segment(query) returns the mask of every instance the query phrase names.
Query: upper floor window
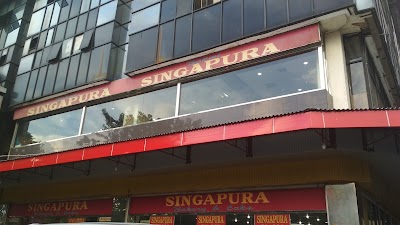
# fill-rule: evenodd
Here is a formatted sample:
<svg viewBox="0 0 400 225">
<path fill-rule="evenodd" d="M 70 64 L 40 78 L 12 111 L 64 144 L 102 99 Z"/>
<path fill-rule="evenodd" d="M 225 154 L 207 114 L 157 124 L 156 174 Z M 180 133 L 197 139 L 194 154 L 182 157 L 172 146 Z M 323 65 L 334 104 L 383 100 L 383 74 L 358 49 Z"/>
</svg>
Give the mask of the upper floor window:
<svg viewBox="0 0 400 225">
<path fill-rule="evenodd" d="M 194 10 L 200 9 L 219 2 L 222 0 L 195 0 L 194 3 Z"/>
</svg>

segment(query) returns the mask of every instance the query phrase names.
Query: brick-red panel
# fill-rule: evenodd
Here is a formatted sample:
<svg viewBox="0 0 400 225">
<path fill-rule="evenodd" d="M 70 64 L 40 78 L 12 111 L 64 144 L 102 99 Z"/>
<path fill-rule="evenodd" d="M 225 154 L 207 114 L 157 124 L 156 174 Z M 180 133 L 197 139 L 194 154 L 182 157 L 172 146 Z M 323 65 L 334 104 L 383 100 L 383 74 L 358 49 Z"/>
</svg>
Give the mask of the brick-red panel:
<svg viewBox="0 0 400 225">
<path fill-rule="evenodd" d="M 91 147 L 85 148 L 84 151 L 83 159 L 85 160 L 101 158 L 107 157 L 111 156 L 112 146 L 112 144 L 105 144 L 107 145 L 102 145 Z"/>
<path fill-rule="evenodd" d="M 275 133 L 291 131 L 299 130 L 309 128 L 311 124 L 311 122 L 310 115 L 306 114 L 295 114 L 293 115 L 280 117 L 274 118 L 274 131 Z"/>
<path fill-rule="evenodd" d="M 125 142 L 115 143 L 113 149 L 112 154 L 113 156 L 129 154 L 141 152 L 145 151 L 144 150 L 145 139 L 141 139 L 137 140 L 127 141 Z"/>
<path fill-rule="evenodd" d="M 234 124 L 230 125 L 227 125 L 225 129 L 225 139 L 234 139 L 239 138 L 256 136 L 260 135 L 271 134 L 273 130 L 272 123 L 272 119 L 263 119 L 265 120 L 260 120 L 243 123 Z"/>
<path fill-rule="evenodd" d="M 146 139 L 145 151 L 156 150 L 160 149 L 164 149 L 181 146 L 182 140 L 182 133 L 174 133 L 176 134 L 172 134 L 161 136 L 149 138 Z"/>
<path fill-rule="evenodd" d="M 15 160 L 15 161 L 14 165 L 13 170 L 17 170 L 22 169 L 32 168 L 34 158 L 24 158 L 26 159 L 21 159 Z"/>
<path fill-rule="evenodd" d="M 210 142 L 223 140 L 224 126 L 220 126 L 220 127 L 211 128 L 199 130 L 188 132 L 184 132 L 183 137 L 183 145 L 190 145 Z"/>
<path fill-rule="evenodd" d="M 393 127 L 400 127 L 400 110 L 389 110 L 388 109 L 387 114 L 389 118 L 390 126 Z"/>
<path fill-rule="evenodd" d="M 57 162 L 58 164 L 67 163 L 73 162 L 82 161 L 83 149 L 78 149 L 80 150 L 74 150 L 62 152 L 60 152 L 58 156 L 58 160 Z"/>
<path fill-rule="evenodd" d="M 4 162 L 0 162 L 0 172 L 10 171 L 13 170 L 13 165 L 14 161 L 6 161 Z"/>
<path fill-rule="evenodd" d="M 351 128 L 372 127 L 388 127 L 388 123 L 386 113 L 386 111 L 356 111 L 352 112 L 324 112 L 324 116 L 326 128 Z"/>
<path fill-rule="evenodd" d="M 34 167 L 39 167 L 52 165 L 56 164 L 57 157 L 57 153 L 53 153 L 55 154 L 44 155 L 42 156 L 38 156 L 34 158 Z"/>
<path fill-rule="evenodd" d="M 322 114 L 322 112 L 309 112 L 305 113 L 308 114 L 310 119 L 310 128 L 324 128 L 324 122 Z"/>
</svg>

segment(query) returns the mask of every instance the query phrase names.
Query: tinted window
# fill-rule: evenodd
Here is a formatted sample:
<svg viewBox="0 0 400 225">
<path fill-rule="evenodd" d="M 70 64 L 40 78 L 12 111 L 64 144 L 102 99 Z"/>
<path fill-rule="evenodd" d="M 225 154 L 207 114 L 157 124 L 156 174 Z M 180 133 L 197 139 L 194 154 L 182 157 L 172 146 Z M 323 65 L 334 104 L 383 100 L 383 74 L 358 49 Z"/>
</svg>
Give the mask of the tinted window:
<svg viewBox="0 0 400 225">
<path fill-rule="evenodd" d="M 267 28 L 270 28 L 282 25 L 283 24 L 287 23 L 287 9 L 288 11 L 287 5 L 287 1 L 285 0 L 267 0 L 267 6 L 266 4 L 267 10 Z"/>
<path fill-rule="evenodd" d="M 231 72 L 221 75 L 181 85 L 180 114 L 192 113 L 201 111 L 263 99 L 290 94 L 296 93 L 319 88 L 317 52 L 313 51 L 299 55 Z"/>
<path fill-rule="evenodd" d="M 109 23 L 109 24 L 102 26 L 96 29 L 95 34 L 94 45 L 95 47 L 108 43 L 110 43 L 112 39 L 113 31 L 114 27 L 114 23 Z"/>
<path fill-rule="evenodd" d="M 306 18 L 312 16 L 312 0 L 289 0 L 289 9 L 290 21 L 294 21 Z"/>
<path fill-rule="evenodd" d="M 25 73 L 16 77 L 16 78 L 12 95 L 12 100 L 13 104 L 21 103 L 24 99 L 25 93 L 26 92 L 29 79 L 29 73 Z"/>
<path fill-rule="evenodd" d="M 50 29 L 49 31 L 48 29 L 47 36 L 47 37 L 45 46 L 47 46 L 51 45 L 54 32 L 54 29 Z"/>
<path fill-rule="evenodd" d="M 47 66 L 46 66 L 39 69 L 39 73 L 36 85 L 34 94 L 34 98 L 38 98 L 38 97 L 42 96 L 42 92 L 46 75 L 47 70 Z"/>
<path fill-rule="evenodd" d="M 328 0 L 314 0 L 314 3 L 315 13 L 322 13 L 334 10 L 335 9 L 342 8 L 350 5 L 353 4 L 353 0 L 334 0 L 336 1 Z"/>
<path fill-rule="evenodd" d="M 96 25 L 98 10 L 98 8 L 95 9 L 90 11 L 89 13 L 89 17 L 88 19 L 86 28 L 87 30 L 90 29 L 94 28 Z"/>
<path fill-rule="evenodd" d="M 99 12 L 97 23 L 96 25 L 99 26 L 106 23 L 111 21 L 115 19 L 115 17 L 117 9 L 117 5 L 118 1 L 117 2 L 116 0 L 112 2 L 107 4 L 100 7 Z"/>
<path fill-rule="evenodd" d="M 78 15 L 79 15 L 81 3 L 81 0 L 73 0 L 72 3 L 70 14 L 70 18 L 72 18 Z M 83 0 L 85 1 L 87 0 Z"/>
<path fill-rule="evenodd" d="M 91 9 L 98 7 L 100 3 L 100 0 L 91 0 L 90 10 Z"/>
<path fill-rule="evenodd" d="M 251 34 L 264 30 L 264 0 L 252 0 L 248 1 L 243 1 L 244 3 L 244 35 Z"/>
<path fill-rule="evenodd" d="M 129 41 L 128 64 L 127 66 L 130 71 L 142 68 L 155 63 L 156 61 L 157 42 L 158 36 L 158 27 L 156 27 L 130 36 Z"/>
<path fill-rule="evenodd" d="M 27 101 L 32 99 L 33 97 L 34 92 L 38 74 L 38 70 L 33 70 L 30 75 L 30 78 L 26 93 L 25 100 Z"/>
<path fill-rule="evenodd" d="M 42 24 L 45 13 L 45 9 L 42 9 L 32 14 L 31 20 L 30 22 L 28 31 L 27 36 L 30 36 L 36 33 L 40 32 L 40 31 Z"/>
<path fill-rule="evenodd" d="M 161 14 L 161 22 L 164 22 L 175 18 L 176 14 L 176 1 L 178 0 L 168 0 L 163 2 L 162 1 Z"/>
<path fill-rule="evenodd" d="M 46 78 L 44 87 L 43 94 L 45 96 L 50 94 L 54 92 L 53 91 L 55 80 L 56 77 L 58 64 L 49 64 Z"/>
<path fill-rule="evenodd" d="M 158 24 L 159 20 L 160 4 L 158 4 L 151 7 L 147 8 L 132 15 L 132 20 L 130 26 L 130 30 L 129 28 L 130 33 L 135 33 L 137 32 L 156 25 Z"/>
<path fill-rule="evenodd" d="M 39 51 L 34 54 L 36 54 L 34 63 L 33 68 L 38 68 L 40 66 L 40 62 L 42 57 L 43 51 Z"/>
<path fill-rule="evenodd" d="M 132 2 L 132 10 L 133 12 L 144 8 L 153 4 L 160 1 L 161 0 L 136 0 Z"/>
<path fill-rule="evenodd" d="M 88 16 L 88 14 L 86 13 L 81 15 L 80 15 L 78 20 L 78 24 L 77 28 L 76 33 L 81 33 L 85 31 L 86 24 Z"/>
<path fill-rule="evenodd" d="M 60 15 L 59 22 L 62 22 L 68 19 L 69 17 L 69 12 L 71 7 L 72 1 L 73 0 L 61 0 L 56 3 L 57 5 L 58 3 L 61 7 L 61 11 Z"/>
<path fill-rule="evenodd" d="M 54 40 L 54 43 L 56 43 L 63 40 L 64 38 L 65 33 L 66 29 L 66 24 L 67 26 L 66 21 L 65 23 L 59 24 L 57 28 L 56 33 Z"/>
<path fill-rule="evenodd" d="M 193 0 L 177 0 L 177 15 L 178 17 L 189 13 L 192 12 L 193 2 Z"/>
<path fill-rule="evenodd" d="M 54 8 L 54 4 L 52 4 L 48 6 L 46 10 L 46 14 L 45 15 L 43 24 L 42 29 L 47 29 L 49 26 L 52 14 L 53 8 Z"/>
<path fill-rule="evenodd" d="M 65 37 L 65 38 L 69 38 L 75 35 L 75 31 L 77 23 L 78 18 L 75 18 L 70 20 L 69 19 L 66 32 Z"/>
<path fill-rule="evenodd" d="M 88 11 L 90 6 L 90 0 L 83 0 L 82 3 L 82 4 L 80 12 L 81 13 Z"/>
<path fill-rule="evenodd" d="M 20 74 L 24 73 L 28 71 L 32 68 L 33 61 L 34 59 L 34 55 L 36 54 L 33 54 L 29 55 L 21 59 L 20 64 L 18 70 L 18 74 Z"/>
<path fill-rule="evenodd" d="M 70 56 L 71 54 L 72 49 L 73 41 L 74 38 L 70 38 L 70 39 L 65 40 L 62 45 L 61 54 L 61 58 L 64 58 Z"/>
<path fill-rule="evenodd" d="M 66 80 L 68 67 L 69 63 L 69 59 L 65 59 L 59 63 L 59 66 L 56 79 L 54 90 L 54 92 L 58 92 L 63 90 Z"/>
<path fill-rule="evenodd" d="M 110 55 L 111 45 L 112 44 L 108 44 L 97 48 L 92 51 L 92 54 L 90 59 L 90 63 L 88 76 L 87 81 L 88 83 L 91 82 L 105 79 L 107 77 L 108 71 L 108 64 Z"/>
<path fill-rule="evenodd" d="M 174 51 L 174 57 L 177 57 L 185 55 L 189 53 L 190 51 L 190 32 L 187 31 L 191 31 L 191 15 L 187 16 L 183 17 L 176 20 L 175 40 Z"/>
<path fill-rule="evenodd" d="M 194 14 L 193 29 L 192 47 L 192 51 L 198 51 L 206 49 L 214 46 L 220 43 L 220 32 L 221 4 L 217 4 L 219 5 L 212 6 L 197 12 Z"/>
<path fill-rule="evenodd" d="M 76 55 L 71 58 L 71 62 L 69 65 L 68 75 L 65 87 L 65 89 L 69 89 L 75 86 L 76 79 L 78 72 L 78 66 L 80 58 L 80 55 Z"/>
<path fill-rule="evenodd" d="M 160 26 L 159 41 L 158 54 L 157 58 L 159 62 L 171 59 L 173 57 L 174 29 L 174 25 L 175 25 L 174 21 L 171 21 L 171 22 L 164 24 Z"/>
<path fill-rule="evenodd" d="M 50 26 L 53 26 L 57 24 L 58 22 L 59 17 L 61 8 L 59 4 L 54 4 L 54 7 L 51 21 Z"/>
<path fill-rule="evenodd" d="M 242 34 L 242 1 L 240 0 L 228 0 L 230 1 L 225 1 L 223 5 L 223 29 L 222 38 L 223 42 L 224 42 L 232 40 L 239 38 Z"/>
<path fill-rule="evenodd" d="M 38 45 L 38 49 L 41 49 L 45 46 L 47 34 L 47 31 L 43 32 L 40 34 Z"/>
<path fill-rule="evenodd" d="M 86 52 L 81 54 L 81 57 L 79 65 L 79 70 L 76 85 L 77 83 L 77 86 L 81 85 L 86 83 L 86 80 L 88 69 L 90 54 L 90 52 Z"/>
</svg>

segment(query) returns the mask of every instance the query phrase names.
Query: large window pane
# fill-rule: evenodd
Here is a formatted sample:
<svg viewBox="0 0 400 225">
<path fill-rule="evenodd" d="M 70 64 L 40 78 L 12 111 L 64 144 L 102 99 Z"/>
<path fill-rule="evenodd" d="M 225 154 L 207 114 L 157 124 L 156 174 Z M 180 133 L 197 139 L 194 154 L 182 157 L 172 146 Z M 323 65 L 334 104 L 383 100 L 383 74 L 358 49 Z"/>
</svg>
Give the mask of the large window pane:
<svg viewBox="0 0 400 225">
<path fill-rule="evenodd" d="M 159 20 L 160 4 L 158 4 L 153 6 L 133 14 L 132 19 L 129 30 L 130 33 L 135 33 L 137 32 L 156 25 L 158 24 Z"/>
<path fill-rule="evenodd" d="M 33 54 L 29 55 L 21 59 L 20 64 L 18 70 L 18 74 L 20 74 L 24 73 L 28 71 L 32 68 L 33 61 L 34 59 L 34 55 L 36 54 Z"/>
<path fill-rule="evenodd" d="M 53 37 L 54 32 L 54 28 L 53 28 L 49 30 L 47 34 L 47 37 L 45 46 L 47 46 L 51 45 Z"/>
<path fill-rule="evenodd" d="M 289 9 L 290 21 L 295 21 L 307 18 L 312 16 L 312 0 L 289 0 Z"/>
<path fill-rule="evenodd" d="M 335 9 L 342 8 L 343 8 L 350 5 L 354 3 L 354 0 L 333 0 L 335 1 L 329 0 L 314 0 L 314 3 L 315 13 L 318 13 L 317 14 L 335 10 Z"/>
<path fill-rule="evenodd" d="M 82 53 L 81 56 L 79 66 L 79 70 L 77 78 L 76 85 L 79 86 L 85 84 L 86 82 L 87 75 L 89 62 L 90 56 L 90 52 L 84 52 L 86 53 Z"/>
<path fill-rule="evenodd" d="M 35 3 L 34 7 L 33 11 L 34 9 L 34 11 L 43 7 L 46 6 L 47 0 L 37 0 Z"/>
<path fill-rule="evenodd" d="M 88 11 L 90 6 L 90 0 L 83 0 L 82 3 L 80 13 L 83 13 Z"/>
<path fill-rule="evenodd" d="M 220 38 L 221 8 L 221 4 L 217 4 L 219 5 L 212 6 L 197 12 L 194 14 L 193 29 L 192 47 L 192 51 L 198 51 L 206 49 L 214 46 L 220 43 Z"/>
<path fill-rule="evenodd" d="M 157 60 L 159 62 L 165 61 L 171 59 L 172 59 L 173 55 L 174 32 L 174 25 L 175 25 L 174 21 L 171 21 L 171 22 L 164 24 L 160 26 L 159 39 L 159 46 Z"/>
<path fill-rule="evenodd" d="M 92 53 L 89 66 L 89 71 L 88 75 L 87 80 L 88 83 L 100 80 L 102 80 L 106 78 L 108 73 L 108 66 L 111 48 L 111 44 L 110 44 L 99 47 L 93 50 Z"/>
<path fill-rule="evenodd" d="M 239 38 L 242 34 L 242 0 L 228 0 L 230 1 L 225 1 L 223 4 L 223 31 L 222 38 L 223 42 L 229 41 L 232 40 Z"/>
<path fill-rule="evenodd" d="M 183 17 L 176 20 L 175 38 L 174 51 L 174 56 L 177 57 L 185 55 L 189 53 L 190 51 L 190 44 L 191 38 L 190 40 L 191 32 L 191 15 L 190 15 Z"/>
<path fill-rule="evenodd" d="M 65 38 L 69 38 L 74 36 L 75 35 L 75 31 L 78 19 L 79 18 L 75 18 L 70 20 L 69 19 L 66 32 L 65 37 Z"/>
<path fill-rule="evenodd" d="M 66 27 L 67 23 L 65 22 L 63 23 L 58 25 L 56 32 L 55 38 L 54 39 L 54 43 L 56 43 L 60 41 L 64 40 L 65 33 L 66 31 Z"/>
<path fill-rule="evenodd" d="M 71 9 L 72 0 L 60 0 L 55 4 L 59 4 L 61 8 L 61 11 L 59 21 L 60 22 L 66 21 L 69 17 L 70 7 Z"/>
<path fill-rule="evenodd" d="M 99 26 L 106 23 L 111 21 L 115 19 L 115 17 L 117 9 L 117 5 L 118 1 L 114 0 L 113 2 L 107 4 L 100 7 L 98 17 L 96 26 Z"/>
<path fill-rule="evenodd" d="M 178 17 L 189 13 L 192 12 L 193 4 L 193 0 L 177 0 L 177 15 Z"/>
<path fill-rule="evenodd" d="M 69 64 L 69 59 L 65 59 L 59 63 L 59 66 L 56 79 L 54 90 L 55 93 L 63 90 L 66 82 L 67 72 Z"/>
<path fill-rule="evenodd" d="M 128 70 L 132 71 L 138 69 L 154 64 L 156 61 L 157 44 L 158 38 L 158 27 L 150 29 L 133 35 L 129 37 L 129 44 L 128 59 L 127 66 Z"/>
<path fill-rule="evenodd" d="M 45 15 L 43 24 L 42 29 L 47 29 L 49 27 L 52 14 L 53 8 L 54 8 L 54 4 L 52 4 L 48 6 L 46 10 L 46 14 Z"/>
<path fill-rule="evenodd" d="M 43 96 L 45 96 L 53 93 L 53 91 L 55 80 L 56 77 L 58 64 L 49 64 L 46 78 L 43 92 Z"/>
<path fill-rule="evenodd" d="M 266 4 L 267 10 L 267 27 L 270 28 L 279 26 L 284 24 L 287 23 L 287 9 L 288 11 L 287 5 L 287 1 L 285 0 L 267 0 L 267 6 Z"/>
<path fill-rule="evenodd" d="M 47 66 L 40 68 L 39 73 L 39 74 L 36 85 L 34 94 L 34 98 L 37 98 L 42 96 L 42 92 L 46 75 L 47 71 Z"/>
<path fill-rule="evenodd" d="M 61 58 L 64 58 L 70 56 L 71 54 L 72 49 L 73 41 L 74 38 L 70 38 L 70 39 L 65 40 L 62 45 Z"/>
<path fill-rule="evenodd" d="M 68 75 L 65 87 L 65 89 L 69 89 L 74 87 L 75 85 L 76 80 L 78 72 L 78 66 L 80 58 L 80 55 L 76 55 L 76 56 L 71 57 L 71 61 L 69 65 Z"/>
<path fill-rule="evenodd" d="M 8 47 L 16 43 L 20 27 L 19 29 L 19 27 L 15 29 L 14 29 L 7 34 L 7 39 L 6 37 L 4 48 Z"/>
<path fill-rule="evenodd" d="M 98 12 L 99 11 L 97 7 L 96 9 L 90 11 L 89 13 L 89 17 L 87 23 L 86 30 L 88 30 L 94 28 L 96 25 L 97 18 Z"/>
<path fill-rule="evenodd" d="M 30 78 L 26 93 L 25 100 L 27 101 L 32 99 L 33 98 L 34 90 L 35 92 L 35 87 L 38 75 L 38 70 L 33 70 L 30 75 Z"/>
<path fill-rule="evenodd" d="M 153 4 L 160 1 L 161 0 L 136 0 L 132 2 L 132 12 L 137 11 Z"/>
<path fill-rule="evenodd" d="M 54 8 L 51 21 L 50 26 L 53 26 L 57 24 L 58 22 L 59 17 L 61 9 L 60 5 L 58 4 L 54 4 Z"/>
<path fill-rule="evenodd" d="M 96 29 L 95 31 L 94 42 L 94 46 L 96 47 L 104 44 L 109 43 L 113 40 L 112 39 L 114 28 L 114 23 L 110 23 Z"/>
<path fill-rule="evenodd" d="M 22 146 L 30 144 L 39 143 L 46 141 L 67 137 L 78 135 L 82 109 L 77 109 L 79 110 L 72 111 L 43 118 L 31 121 L 25 122 L 19 125 L 19 127 L 15 143 L 15 146 Z"/>
<path fill-rule="evenodd" d="M 29 80 L 29 73 L 26 73 L 21 75 L 16 77 L 16 78 L 12 95 L 12 100 L 11 100 L 13 104 L 17 104 L 23 102 L 27 87 Z"/>
<path fill-rule="evenodd" d="M 167 0 L 162 3 L 161 12 L 161 22 L 169 21 L 170 20 L 175 18 L 176 14 L 176 1 L 178 0 Z"/>
<path fill-rule="evenodd" d="M 313 51 L 299 55 L 259 65 L 213 77 L 189 83 L 183 84 L 181 91 L 180 114 L 192 113 L 206 110 L 258 100 L 306 91 L 319 88 L 317 51 Z"/>
<path fill-rule="evenodd" d="M 70 18 L 72 18 L 78 15 L 79 15 L 81 3 L 82 0 L 73 0 L 72 3 L 70 14 Z"/>
<path fill-rule="evenodd" d="M 170 96 L 176 96 L 176 86 L 173 87 L 152 92 L 141 95 L 93 106 L 87 108 L 86 113 L 83 130 L 83 133 L 89 133 L 114 128 L 142 123 L 157 120 L 174 116 L 175 106 L 175 98 Z"/>
<path fill-rule="evenodd" d="M 243 1 L 244 3 L 244 35 L 251 34 L 264 30 L 264 0 L 252 0 L 248 1 Z"/>
<path fill-rule="evenodd" d="M 43 21 L 43 20 L 45 13 L 45 8 L 42 9 L 32 14 L 31 21 L 30 20 L 27 36 L 30 36 L 39 32 L 40 32 Z"/>
</svg>

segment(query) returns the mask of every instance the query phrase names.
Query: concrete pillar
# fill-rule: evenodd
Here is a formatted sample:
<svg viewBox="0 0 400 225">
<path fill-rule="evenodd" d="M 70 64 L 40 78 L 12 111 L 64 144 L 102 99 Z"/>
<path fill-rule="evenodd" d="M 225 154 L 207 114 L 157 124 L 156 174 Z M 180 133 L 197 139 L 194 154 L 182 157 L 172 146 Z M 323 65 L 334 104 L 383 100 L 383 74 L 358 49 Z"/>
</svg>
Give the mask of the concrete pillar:
<svg viewBox="0 0 400 225">
<path fill-rule="evenodd" d="M 326 201 L 327 207 L 328 221 L 329 225 L 360 225 L 359 218 L 357 199 L 356 192 L 356 188 L 354 182 L 349 184 L 337 185 L 328 185 L 325 187 Z"/>
<path fill-rule="evenodd" d="M 333 96 L 333 107 L 336 109 L 351 109 L 351 104 L 350 95 L 345 56 L 343 41 L 340 31 L 337 31 L 325 34 L 325 55 L 327 62 L 327 77 L 329 93 Z"/>
</svg>

